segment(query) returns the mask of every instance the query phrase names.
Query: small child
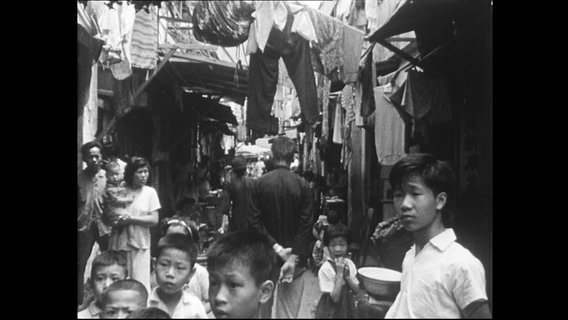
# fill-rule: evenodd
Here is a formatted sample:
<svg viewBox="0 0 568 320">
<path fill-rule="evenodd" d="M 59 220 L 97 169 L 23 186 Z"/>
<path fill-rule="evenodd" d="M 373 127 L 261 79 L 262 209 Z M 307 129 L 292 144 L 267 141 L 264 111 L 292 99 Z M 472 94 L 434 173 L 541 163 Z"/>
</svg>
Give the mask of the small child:
<svg viewBox="0 0 568 320">
<path fill-rule="evenodd" d="M 93 290 L 95 299 L 89 304 L 87 308 L 79 312 L 78 313 L 78 319 L 98 319 L 103 308 L 102 305 L 102 301 L 103 293 L 111 284 L 120 280 L 126 279 L 127 275 L 127 263 L 125 255 L 122 252 L 109 250 L 101 253 L 93 259 L 91 270 L 90 285 Z"/>
<path fill-rule="evenodd" d="M 328 248 L 323 245 L 323 240 L 325 232 L 330 225 L 336 225 L 339 221 L 339 217 L 338 213 L 334 210 L 329 210 L 327 215 L 320 215 L 317 222 L 314 225 L 312 232 L 317 240 L 313 248 L 312 252 L 312 256 L 314 263 L 314 272 L 317 272 L 321 266 L 327 259 L 329 256 L 329 252 Z"/>
<path fill-rule="evenodd" d="M 115 226 L 116 222 L 121 215 L 128 214 L 126 208 L 133 202 L 134 198 L 128 195 L 123 178 L 123 173 L 120 164 L 114 161 L 110 161 L 105 167 L 106 173 L 106 185 L 103 197 L 103 222 L 116 228 L 122 229 L 125 228 L 128 232 L 119 232 L 120 236 L 118 240 L 120 247 L 127 246 L 128 238 L 132 236 L 129 233 L 129 228 Z"/>
<path fill-rule="evenodd" d="M 341 223 L 339 223 L 328 228 L 324 236 L 324 243 L 329 249 L 330 256 L 322 265 L 318 273 L 319 284 L 322 295 L 317 305 L 316 310 L 315 318 L 356 318 L 355 303 L 354 295 L 359 295 L 363 292 L 359 287 L 359 282 L 356 277 L 357 273 L 357 269 L 354 263 L 347 256 L 347 250 L 351 239 L 348 227 Z"/>
<path fill-rule="evenodd" d="M 135 311 L 146 307 L 148 299 L 148 293 L 144 285 L 139 281 L 132 279 L 124 279 L 116 282 L 109 286 L 107 290 L 103 294 L 102 300 L 103 310 L 101 314 L 101 319 L 121 319 L 125 318 Z"/>
<path fill-rule="evenodd" d="M 156 276 L 157 287 L 153 289 L 148 302 L 149 307 L 156 307 L 165 311 L 173 318 L 208 318 L 203 303 L 196 297 L 184 291 L 184 286 L 189 282 L 197 257 L 197 245 L 187 235 L 175 234 L 167 234 L 158 241 L 157 255 L 153 259 L 153 263 Z"/>
<path fill-rule="evenodd" d="M 192 294 L 199 298 L 203 304 L 207 313 L 211 310 L 209 302 L 208 292 L 209 288 L 209 275 L 205 267 L 202 266 L 195 262 L 193 269 L 192 267 L 189 283 L 184 286 L 184 291 L 190 294 Z M 176 233 L 184 235 L 188 237 L 197 244 L 199 239 L 199 236 L 197 231 L 192 224 L 188 223 L 186 219 L 167 218 L 162 221 L 162 236 Z M 157 285 L 155 271 L 153 271 L 151 277 L 151 287 L 153 288 Z"/>
<path fill-rule="evenodd" d="M 158 308 L 154 307 L 145 307 L 147 308 L 142 308 L 135 311 L 128 316 L 127 319 L 171 319 L 171 318 L 168 313 Z"/>
<path fill-rule="evenodd" d="M 253 231 L 242 231 L 230 232 L 222 236 L 212 245 L 207 254 L 207 269 L 209 273 L 209 298 L 214 316 L 218 318 L 259 318 L 261 305 L 270 300 L 273 294 L 279 271 L 278 258 L 266 234 Z"/>
</svg>

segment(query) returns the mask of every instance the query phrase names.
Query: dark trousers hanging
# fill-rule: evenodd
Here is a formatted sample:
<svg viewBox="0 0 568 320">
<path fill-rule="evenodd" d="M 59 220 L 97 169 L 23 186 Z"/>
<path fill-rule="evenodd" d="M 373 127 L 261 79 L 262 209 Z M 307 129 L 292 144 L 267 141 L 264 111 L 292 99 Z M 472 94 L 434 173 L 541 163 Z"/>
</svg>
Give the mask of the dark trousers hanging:
<svg viewBox="0 0 568 320">
<path fill-rule="evenodd" d="M 247 122 L 249 127 L 257 130 L 262 129 L 266 130 L 269 125 L 270 114 L 278 81 L 278 59 L 282 57 L 290 77 L 295 87 L 304 119 L 309 123 L 315 122 L 320 112 L 318 104 L 314 73 L 310 57 L 309 42 L 297 34 L 290 31 L 294 16 L 288 15 L 287 23 L 282 32 L 274 26 L 269 35 L 266 47 L 263 52 L 259 50 L 255 53 L 250 55 L 249 70 L 249 87 L 247 117 Z"/>
</svg>

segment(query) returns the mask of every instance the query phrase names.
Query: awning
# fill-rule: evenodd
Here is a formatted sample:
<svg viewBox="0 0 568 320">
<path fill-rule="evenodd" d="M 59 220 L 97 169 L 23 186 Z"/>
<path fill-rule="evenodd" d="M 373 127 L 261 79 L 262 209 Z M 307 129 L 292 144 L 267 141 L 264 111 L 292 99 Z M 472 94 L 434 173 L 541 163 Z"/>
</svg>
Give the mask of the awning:
<svg viewBox="0 0 568 320">
<path fill-rule="evenodd" d="M 458 37 L 477 25 L 483 18 L 488 17 L 492 7 L 491 0 L 402 0 L 389 19 L 367 39 L 371 42 L 377 42 L 416 65 L 420 65 L 420 59 L 407 56 L 399 50 L 391 45 L 388 38 L 393 36 L 411 31 L 415 31 L 420 53 L 422 57 L 432 52 L 453 38 Z"/>
<path fill-rule="evenodd" d="M 168 62 L 170 68 L 166 69 L 176 75 L 184 89 L 197 93 L 222 96 L 241 105 L 243 104 L 248 92 L 248 69 L 245 65 L 237 68 L 236 64 L 201 56 L 176 52 Z"/>
</svg>

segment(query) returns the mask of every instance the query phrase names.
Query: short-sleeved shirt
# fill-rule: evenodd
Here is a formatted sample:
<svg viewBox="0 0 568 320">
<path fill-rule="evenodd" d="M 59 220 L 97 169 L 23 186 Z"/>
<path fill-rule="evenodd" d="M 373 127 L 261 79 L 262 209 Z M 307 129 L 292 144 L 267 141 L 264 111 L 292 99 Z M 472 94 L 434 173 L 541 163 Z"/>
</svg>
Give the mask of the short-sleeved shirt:
<svg viewBox="0 0 568 320">
<path fill-rule="evenodd" d="M 126 188 L 136 197 L 132 203 L 127 209 L 132 216 L 142 216 L 147 215 L 151 212 L 159 210 L 161 207 L 157 193 L 155 189 L 149 186 L 143 186 L 139 192 L 130 190 L 132 189 Z M 111 240 L 109 245 L 109 249 L 114 250 L 124 250 L 128 251 L 133 248 L 138 249 L 150 249 L 150 228 L 138 225 L 127 225 L 129 238 L 128 241 L 128 247 L 125 248 L 112 246 L 119 241 L 115 242 L 113 238 L 120 236 L 115 231 L 111 236 Z"/>
<path fill-rule="evenodd" d="M 96 300 L 93 300 L 88 306 L 87 308 L 79 312 L 77 318 L 80 319 L 99 319 L 102 311 L 96 304 Z"/>
<path fill-rule="evenodd" d="M 194 267 L 195 268 L 195 272 L 189 282 L 187 286 L 184 287 L 184 291 L 195 296 L 201 300 L 204 304 L 209 302 L 208 289 L 209 291 L 209 276 L 208 272 L 206 268 L 196 263 Z"/>
<path fill-rule="evenodd" d="M 401 290 L 384 318 L 458 318 L 462 317 L 461 311 L 471 303 L 478 300 L 487 300 L 485 276 L 485 272 L 482 264 L 471 252 L 456 242 L 456 237 L 453 229 L 446 229 L 428 242 L 416 256 L 416 246 L 414 244 L 407 253 L 403 262 L 401 285 Z"/>
<path fill-rule="evenodd" d="M 174 310 L 173 314 L 170 314 L 166 305 L 158 296 L 156 290 L 157 292 L 158 286 L 154 289 L 153 289 L 148 301 L 148 307 L 156 307 L 168 313 L 171 318 L 208 318 L 205 308 L 202 302 L 196 297 L 182 290 L 182 296 L 178 304 Z"/>
<path fill-rule="evenodd" d="M 320 289 L 321 293 L 328 293 L 332 292 L 335 283 L 335 279 L 336 273 L 334 265 L 329 258 L 322 265 L 318 272 L 318 277 Z M 345 258 L 345 262 L 349 268 L 349 277 L 351 278 L 355 285 L 359 285 L 359 282 L 356 276 L 357 274 L 357 269 L 353 261 L 349 258 Z"/>
<path fill-rule="evenodd" d="M 82 204 L 79 215 L 88 215 L 92 220 L 96 221 L 100 237 L 101 236 L 111 233 L 111 226 L 104 224 L 101 219 L 102 212 L 102 196 L 104 192 L 106 184 L 105 170 L 101 169 L 92 177 L 87 174 L 85 168 L 78 176 L 78 184 L 79 192 Z"/>
</svg>

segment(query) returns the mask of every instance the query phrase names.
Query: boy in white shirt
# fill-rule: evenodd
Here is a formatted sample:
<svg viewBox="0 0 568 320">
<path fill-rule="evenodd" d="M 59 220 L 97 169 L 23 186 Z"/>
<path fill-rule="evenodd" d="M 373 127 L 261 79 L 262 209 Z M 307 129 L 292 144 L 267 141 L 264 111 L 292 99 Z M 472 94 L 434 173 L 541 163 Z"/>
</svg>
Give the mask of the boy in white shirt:
<svg viewBox="0 0 568 320">
<path fill-rule="evenodd" d="M 456 242 L 456 237 L 452 229 L 444 227 L 443 216 L 448 214 L 448 202 L 454 198 L 452 193 L 455 177 L 448 162 L 438 160 L 430 154 L 411 154 L 394 164 L 389 179 L 394 192 L 394 206 L 404 228 L 413 234 L 414 244 L 406 254 L 403 262 L 402 271 L 401 289 L 384 318 L 491 318 L 485 286 L 485 272 L 482 264 L 471 252 Z"/>
<path fill-rule="evenodd" d="M 148 303 L 148 307 L 156 307 L 165 311 L 173 318 L 208 318 L 203 303 L 196 297 L 184 291 L 183 288 L 189 281 L 193 267 L 196 262 L 197 252 L 197 245 L 186 236 L 182 234 L 169 234 L 161 238 L 158 243 L 157 254 L 153 261 L 158 286 L 152 290 Z"/>
</svg>

